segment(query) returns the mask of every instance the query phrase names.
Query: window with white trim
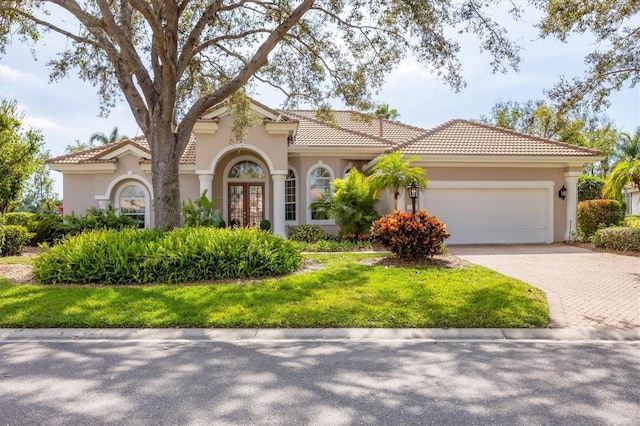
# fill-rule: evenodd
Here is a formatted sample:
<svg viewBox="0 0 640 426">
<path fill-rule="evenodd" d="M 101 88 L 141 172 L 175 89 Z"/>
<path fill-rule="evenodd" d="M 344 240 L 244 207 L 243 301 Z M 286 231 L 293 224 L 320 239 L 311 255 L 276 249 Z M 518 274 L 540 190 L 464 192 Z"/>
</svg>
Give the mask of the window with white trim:
<svg viewBox="0 0 640 426">
<path fill-rule="evenodd" d="M 631 215 L 632 213 L 632 193 L 629 191 L 628 190 L 625 194 L 626 210 L 626 214 Z"/>
<path fill-rule="evenodd" d="M 292 169 L 288 169 L 288 174 L 285 180 L 285 221 L 296 221 L 296 178 L 295 173 Z"/>
<path fill-rule="evenodd" d="M 123 187 L 119 194 L 118 206 L 120 215 L 128 216 L 135 220 L 138 224 L 138 228 L 145 228 L 146 210 L 146 195 L 144 190 L 139 186 L 134 184 L 130 184 L 124 187 Z"/>
<path fill-rule="evenodd" d="M 310 202 L 312 203 L 322 197 L 324 193 L 330 192 L 331 176 L 331 172 L 327 167 L 321 166 L 317 166 L 311 173 L 309 178 L 310 192 Z M 327 214 L 316 209 L 311 209 L 311 220 L 328 220 Z"/>
</svg>

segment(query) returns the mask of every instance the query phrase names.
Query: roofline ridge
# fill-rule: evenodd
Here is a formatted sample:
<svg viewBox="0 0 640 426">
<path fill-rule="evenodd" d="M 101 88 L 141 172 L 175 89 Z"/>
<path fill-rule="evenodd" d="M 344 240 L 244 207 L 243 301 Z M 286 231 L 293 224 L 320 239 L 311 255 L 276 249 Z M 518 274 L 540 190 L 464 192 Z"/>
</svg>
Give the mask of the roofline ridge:
<svg viewBox="0 0 640 426">
<path fill-rule="evenodd" d="M 564 147 L 568 147 L 596 155 L 602 155 L 601 151 L 594 149 L 572 144 L 568 143 L 525 133 L 514 130 L 479 122 L 474 120 L 466 119 L 457 119 L 451 121 L 457 121 L 469 123 L 474 125 L 491 129 L 506 133 L 515 135 L 542 142 Z"/>
<path fill-rule="evenodd" d="M 344 127 L 337 126 L 336 128 L 344 132 L 372 139 L 386 144 L 392 147 L 398 144 L 388 139 L 353 130 L 344 128 Z M 331 127 L 326 123 L 316 118 L 302 117 L 302 119 L 309 120 L 324 126 Z"/>
<path fill-rule="evenodd" d="M 428 129 L 409 124 L 399 121 L 390 120 L 384 117 L 385 122 L 389 123 L 410 129 L 423 132 L 430 130 Z M 341 109 L 332 109 L 332 111 L 337 112 L 342 112 L 354 114 L 358 114 L 364 116 L 369 116 L 365 113 L 360 111 L 355 110 Z M 315 110 L 309 109 L 300 109 L 292 111 L 315 112 Z M 374 121 L 378 118 L 375 116 L 371 116 Z"/>
</svg>

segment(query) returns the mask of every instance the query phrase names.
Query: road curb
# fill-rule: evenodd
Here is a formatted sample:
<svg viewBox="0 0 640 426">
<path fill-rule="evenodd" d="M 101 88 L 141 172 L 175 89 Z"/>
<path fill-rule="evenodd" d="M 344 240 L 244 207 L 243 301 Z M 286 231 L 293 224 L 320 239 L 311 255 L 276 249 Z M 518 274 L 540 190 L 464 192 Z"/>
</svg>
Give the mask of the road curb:
<svg viewBox="0 0 640 426">
<path fill-rule="evenodd" d="M 182 329 L 67 329 L 0 329 L 0 342 L 29 341 L 109 340 L 116 341 L 152 341 L 156 340 L 171 341 L 268 341 L 295 340 L 318 340 L 389 341 L 396 340 L 471 341 L 475 340 L 488 341 L 539 340 L 570 341 L 640 341 L 640 328 L 620 329 L 576 329 L 572 328 L 536 329 L 356 329 Z"/>
</svg>

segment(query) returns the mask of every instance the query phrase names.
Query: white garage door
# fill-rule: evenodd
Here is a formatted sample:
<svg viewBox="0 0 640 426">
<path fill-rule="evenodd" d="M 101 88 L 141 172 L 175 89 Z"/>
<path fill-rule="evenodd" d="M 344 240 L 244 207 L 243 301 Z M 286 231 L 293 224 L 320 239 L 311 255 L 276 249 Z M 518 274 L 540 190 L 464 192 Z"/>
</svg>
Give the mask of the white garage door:
<svg viewBox="0 0 640 426">
<path fill-rule="evenodd" d="M 552 192 L 553 182 L 456 182 L 432 182 L 426 191 L 421 194 L 421 207 L 426 209 L 430 215 L 434 215 L 447 225 L 447 229 L 452 235 L 446 242 L 450 244 L 489 244 L 512 243 L 553 243 Z"/>
</svg>

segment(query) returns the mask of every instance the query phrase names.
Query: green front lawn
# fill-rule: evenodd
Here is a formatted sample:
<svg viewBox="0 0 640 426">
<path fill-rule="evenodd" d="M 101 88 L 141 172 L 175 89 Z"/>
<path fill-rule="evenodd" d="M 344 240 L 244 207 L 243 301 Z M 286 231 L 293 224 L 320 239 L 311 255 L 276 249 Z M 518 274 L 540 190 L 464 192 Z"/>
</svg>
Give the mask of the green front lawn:
<svg viewBox="0 0 640 426">
<path fill-rule="evenodd" d="M 96 286 L 15 285 L 0 277 L 0 327 L 283 327 L 502 327 L 506 328 L 545 327 L 549 322 L 548 309 L 543 293 L 538 289 L 485 268 L 472 265 L 456 269 L 431 266 L 424 267 L 368 266 L 361 261 L 381 255 L 349 253 L 328 255 L 309 255 L 310 260 L 323 263 L 323 269 L 290 276 L 246 282 L 200 285 Z"/>
</svg>

